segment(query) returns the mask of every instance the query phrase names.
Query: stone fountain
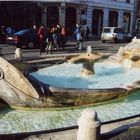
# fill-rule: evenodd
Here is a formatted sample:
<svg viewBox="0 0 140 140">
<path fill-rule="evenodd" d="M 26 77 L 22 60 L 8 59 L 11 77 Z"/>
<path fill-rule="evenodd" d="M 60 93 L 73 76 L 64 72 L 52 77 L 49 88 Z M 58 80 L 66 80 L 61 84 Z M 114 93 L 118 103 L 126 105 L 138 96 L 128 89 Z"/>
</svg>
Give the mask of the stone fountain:
<svg viewBox="0 0 140 140">
<path fill-rule="evenodd" d="M 98 53 L 92 53 L 92 49 L 91 46 L 88 46 L 87 48 L 87 52 L 80 55 L 76 57 L 74 57 L 68 60 L 69 63 L 82 63 L 82 68 L 80 72 L 81 77 L 82 76 L 86 76 L 95 74 L 94 68 L 94 64 L 100 59 L 104 56 Z"/>
<path fill-rule="evenodd" d="M 9 105 L 14 108 L 18 107 L 41 108 L 75 106 L 80 106 L 100 103 L 106 101 L 118 98 L 130 94 L 133 90 L 137 90 L 140 86 L 139 84 L 140 78 L 136 75 L 140 75 L 140 56 L 139 41 L 134 41 L 125 47 L 120 48 L 117 54 L 112 55 L 108 58 L 105 59 L 103 54 L 97 53 L 92 53 L 91 47 L 87 47 L 87 52 L 80 55 L 72 58 L 61 64 L 55 65 L 48 67 L 42 68 L 33 72 L 29 73 L 27 77 L 26 77 L 17 69 L 12 65 L 6 61 L 0 58 L 0 67 L 1 65 L 0 74 L 0 84 L 2 88 L 0 94 L 1 102 Z"/>
<path fill-rule="evenodd" d="M 139 48 L 140 40 L 138 39 L 133 39 L 133 41 L 124 47 L 120 47 L 118 53 L 109 57 L 109 61 L 110 60 L 113 62 L 123 64 L 125 66 L 130 68 L 131 66 L 131 68 L 138 67 L 139 69 L 140 65 L 140 46 Z"/>
</svg>

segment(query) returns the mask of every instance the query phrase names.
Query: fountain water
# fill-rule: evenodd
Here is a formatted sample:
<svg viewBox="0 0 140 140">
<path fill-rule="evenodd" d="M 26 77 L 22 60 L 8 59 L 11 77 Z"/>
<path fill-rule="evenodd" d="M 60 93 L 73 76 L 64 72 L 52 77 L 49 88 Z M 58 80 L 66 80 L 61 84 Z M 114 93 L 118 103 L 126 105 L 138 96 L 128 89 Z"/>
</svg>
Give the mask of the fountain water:
<svg viewBox="0 0 140 140">
<path fill-rule="evenodd" d="M 77 120 L 80 116 L 81 112 L 86 108 L 89 108 L 95 110 L 98 114 L 98 118 L 103 122 L 111 121 L 115 120 L 129 117 L 134 116 L 140 114 L 140 91 L 138 91 L 124 98 L 122 98 L 104 103 L 102 105 L 94 106 L 94 105 L 77 108 L 73 108 L 71 107 L 66 109 L 62 108 L 56 109 L 49 109 L 41 110 L 43 109 L 33 110 L 34 109 L 29 110 L 17 109 L 19 110 L 5 109 L 1 109 L 0 112 L 0 134 L 7 134 L 16 133 L 29 132 L 46 130 L 62 128 L 73 126 L 77 125 Z"/>
</svg>

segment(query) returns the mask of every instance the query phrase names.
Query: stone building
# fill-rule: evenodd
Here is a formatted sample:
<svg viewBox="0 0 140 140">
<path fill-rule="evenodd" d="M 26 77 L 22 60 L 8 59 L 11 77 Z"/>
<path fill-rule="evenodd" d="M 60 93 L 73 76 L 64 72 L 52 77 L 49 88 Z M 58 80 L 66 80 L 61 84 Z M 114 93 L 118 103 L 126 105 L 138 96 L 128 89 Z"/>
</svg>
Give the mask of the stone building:
<svg viewBox="0 0 140 140">
<path fill-rule="evenodd" d="M 102 30 L 102 27 L 107 26 L 118 26 L 124 28 L 125 32 L 130 32 L 132 31 L 134 16 L 134 0 L 52 0 L 45 0 L 39 3 L 43 10 L 42 13 L 42 22 L 46 25 L 50 25 L 58 23 L 65 27 L 68 34 L 71 34 L 75 27 L 75 23 L 79 23 L 83 25 L 87 25 L 90 29 L 91 33 L 94 35 L 100 35 Z"/>
<path fill-rule="evenodd" d="M 10 24 L 17 27 L 19 26 L 19 28 L 33 26 L 31 25 L 36 24 L 38 25 L 42 23 L 46 26 L 51 26 L 56 24 L 59 23 L 64 27 L 65 27 L 67 35 L 72 35 L 75 28 L 76 23 L 79 23 L 83 25 L 87 25 L 89 28 L 92 35 L 100 35 L 103 27 L 106 26 L 118 26 L 123 28 L 127 32 L 131 32 L 132 30 L 133 25 L 134 21 L 134 1 L 136 0 L 41 0 L 39 1 L 22 1 L 8 2 L 5 4 L 6 2 L 0 2 L 1 9 L 0 7 L 0 9 L 1 13 L 4 13 L 5 9 L 2 10 L 4 3 L 5 5 L 5 7 L 10 14 L 10 17 L 8 13 L 7 15 L 8 16 L 8 20 L 3 18 L 3 14 L 0 14 L 0 18 L 4 19 L 2 20 L 0 24 Z"/>
<path fill-rule="evenodd" d="M 136 17 L 136 22 L 135 26 L 136 34 L 140 34 L 140 0 L 135 0 L 135 11 L 136 15 L 135 13 Z"/>
</svg>

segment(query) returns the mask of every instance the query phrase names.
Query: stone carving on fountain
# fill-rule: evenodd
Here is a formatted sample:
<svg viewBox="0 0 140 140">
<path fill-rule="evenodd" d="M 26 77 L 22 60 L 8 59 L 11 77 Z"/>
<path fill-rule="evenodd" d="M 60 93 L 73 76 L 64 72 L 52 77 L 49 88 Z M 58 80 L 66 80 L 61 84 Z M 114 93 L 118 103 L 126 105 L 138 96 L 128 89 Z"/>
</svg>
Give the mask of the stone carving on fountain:
<svg viewBox="0 0 140 140">
<path fill-rule="evenodd" d="M 94 67 L 95 62 L 96 62 L 104 56 L 98 53 L 92 53 L 92 49 L 91 46 L 88 46 L 87 48 L 87 52 L 79 55 L 79 56 L 74 57 L 68 60 L 68 63 L 82 63 L 83 67 L 82 65 L 82 70 L 80 71 L 80 75 L 83 76 L 87 77 L 86 76 L 95 74 Z"/>
<path fill-rule="evenodd" d="M 133 41 L 124 47 L 120 47 L 117 54 L 115 54 L 109 57 L 108 60 L 113 62 L 117 62 L 122 64 L 128 68 L 136 67 L 140 67 L 140 40 L 138 39 L 133 39 Z"/>
</svg>

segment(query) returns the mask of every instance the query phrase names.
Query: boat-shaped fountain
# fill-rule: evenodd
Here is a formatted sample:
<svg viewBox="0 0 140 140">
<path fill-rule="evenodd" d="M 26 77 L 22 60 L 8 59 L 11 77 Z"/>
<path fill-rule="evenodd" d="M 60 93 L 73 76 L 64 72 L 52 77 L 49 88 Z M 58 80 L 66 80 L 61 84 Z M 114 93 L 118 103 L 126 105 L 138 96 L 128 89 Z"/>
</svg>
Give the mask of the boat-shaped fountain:
<svg viewBox="0 0 140 140">
<path fill-rule="evenodd" d="M 134 45 L 138 43 L 132 43 L 124 48 L 120 48 L 117 54 L 110 56 L 109 58 L 105 58 L 105 54 L 93 53 L 90 46 L 88 47 L 87 52 L 71 58 L 67 57 L 64 63 L 48 67 L 42 68 L 33 72 L 29 73 L 26 77 L 18 70 L 12 65 L 8 62 L 1 58 L 0 59 L 0 82 L 1 88 L 0 95 L 1 101 L 13 107 L 20 107 L 43 108 L 53 107 L 76 106 L 80 106 L 99 103 L 105 101 L 114 99 L 130 94 L 133 90 L 137 90 L 139 87 L 139 82 L 140 78 L 136 75 L 140 74 L 139 70 L 140 64 L 140 57 L 139 48 L 134 46 Z M 132 46 L 134 47 L 128 47 Z"/>
<path fill-rule="evenodd" d="M 47 67 L 41 68 L 30 66 L 29 61 L 24 61 L 19 63 L 14 61 L 7 61 L 0 58 L 0 84 L 1 88 L 0 93 L 1 103 L 8 105 L 13 108 L 17 108 L 19 109 L 1 108 L 0 113 L 0 138 L 3 139 L 3 135 L 9 139 L 10 137 L 15 136 L 15 138 L 25 135 L 27 136 L 33 134 L 45 133 L 57 131 L 67 128 L 74 126 L 73 128 L 77 128 L 75 126 L 78 118 L 83 109 L 88 108 L 94 109 L 98 114 L 98 118 L 103 122 L 114 121 L 134 116 L 140 114 L 139 108 L 140 106 L 139 81 L 140 69 L 140 62 L 139 55 L 140 57 L 139 42 L 135 41 L 125 46 L 127 47 L 120 48 L 117 54 L 109 55 L 97 53 L 92 53 L 90 46 L 87 52 L 73 57 L 69 56 L 65 58 L 65 63 L 57 64 Z M 26 66 L 29 72 L 23 70 Z M 28 107 L 28 109 L 20 108 L 18 107 Z M 71 136 L 75 131 L 72 131 Z M 38 108 L 40 109 L 33 109 Z"/>
</svg>

